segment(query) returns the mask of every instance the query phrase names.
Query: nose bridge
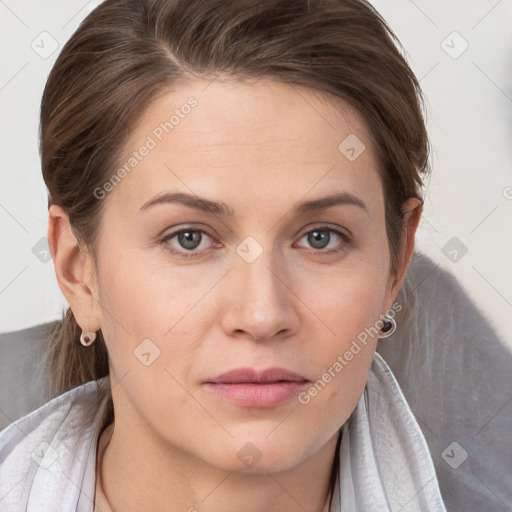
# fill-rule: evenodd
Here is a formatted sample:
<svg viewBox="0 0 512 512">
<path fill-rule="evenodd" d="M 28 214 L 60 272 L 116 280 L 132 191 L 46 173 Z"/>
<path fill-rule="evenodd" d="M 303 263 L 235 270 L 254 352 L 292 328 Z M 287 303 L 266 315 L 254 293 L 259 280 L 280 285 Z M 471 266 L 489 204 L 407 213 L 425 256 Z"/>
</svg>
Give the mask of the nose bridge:
<svg viewBox="0 0 512 512">
<path fill-rule="evenodd" d="M 236 294 L 230 298 L 229 331 L 243 331 L 258 339 L 269 338 L 284 330 L 293 330 L 295 317 L 293 306 L 292 294 L 286 285 L 286 266 L 279 258 L 279 253 L 271 244 L 264 245 L 253 238 L 249 237 L 237 246 L 233 270 L 231 278 L 238 281 L 234 287 Z"/>
<path fill-rule="evenodd" d="M 280 308 L 284 305 L 284 300 L 282 286 L 277 276 L 275 269 L 276 265 L 271 260 L 271 256 L 265 256 L 261 255 L 255 262 L 248 264 L 240 264 L 241 270 L 240 274 L 242 275 L 247 287 L 247 304 L 252 307 L 255 315 L 260 315 L 262 320 L 266 317 L 270 316 L 271 309 Z"/>
</svg>

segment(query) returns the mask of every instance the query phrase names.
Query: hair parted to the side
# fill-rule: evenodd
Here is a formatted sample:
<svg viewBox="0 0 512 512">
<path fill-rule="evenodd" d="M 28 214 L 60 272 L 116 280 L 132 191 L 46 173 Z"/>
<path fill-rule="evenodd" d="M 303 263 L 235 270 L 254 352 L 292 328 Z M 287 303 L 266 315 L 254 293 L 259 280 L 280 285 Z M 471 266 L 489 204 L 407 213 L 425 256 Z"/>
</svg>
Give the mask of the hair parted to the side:
<svg viewBox="0 0 512 512">
<path fill-rule="evenodd" d="M 404 51 L 399 41 L 377 11 L 364 0 L 107 0 L 86 17 L 63 48 L 47 80 L 41 103 L 40 146 L 43 176 L 49 192 L 49 203 L 61 206 L 67 212 L 75 237 L 93 256 L 105 201 L 96 199 L 93 191 L 104 184 L 117 168 L 121 152 L 135 124 L 149 104 L 160 94 L 196 78 L 224 77 L 239 80 L 266 78 L 316 90 L 342 107 L 344 101 L 359 112 L 369 129 L 377 154 L 384 192 L 386 227 L 390 250 L 391 270 L 397 270 L 403 222 L 402 204 L 410 197 L 421 199 L 422 174 L 428 173 L 430 148 L 422 110 L 424 99 L 418 82 L 403 56 Z M 69 309 L 55 334 L 48 357 L 56 395 L 108 373 L 108 357 L 101 331 L 92 347 L 82 347 L 79 341 L 81 331 Z"/>
</svg>

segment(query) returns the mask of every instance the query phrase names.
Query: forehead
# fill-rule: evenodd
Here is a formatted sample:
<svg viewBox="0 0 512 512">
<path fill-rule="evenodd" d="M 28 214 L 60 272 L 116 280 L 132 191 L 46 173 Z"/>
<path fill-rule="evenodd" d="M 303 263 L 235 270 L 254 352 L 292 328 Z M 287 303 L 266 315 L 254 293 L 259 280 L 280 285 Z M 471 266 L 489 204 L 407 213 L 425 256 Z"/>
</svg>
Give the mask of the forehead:
<svg viewBox="0 0 512 512">
<path fill-rule="evenodd" d="M 313 187 L 324 190 L 331 188 L 336 183 L 342 188 L 353 192 L 362 188 L 370 195 L 380 191 L 374 147 L 364 120 L 351 106 L 340 100 L 336 105 L 329 96 L 307 88 L 266 80 L 249 83 L 232 80 L 194 81 L 162 94 L 152 102 L 133 128 L 121 160 L 125 163 L 143 146 L 151 146 L 144 157 L 138 160 L 125 181 L 116 193 L 142 204 L 149 194 L 156 193 L 167 187 L 185 189 L 189 192 L 223 194 L 230 189 L 252 191 L 271 197 L 272 192 L 285 186 L 291 196 L 303 196 Z"/>
<path fill-rule="evenodd" d="M 310 141 L 323 142 L 317 150 L 329 149 L 337 149 L 336 141 L 345 134 L 354 133 L 369 143 L 370 134 L 361 115 L 345 101 L 309 88 L 263 79 L 250 83 L 227 78 L 208 81 L 198 80 L 186 83 L 172 91 L 163 91 L 149 106 L 134 127 L 132 138 L 140 138 L 170 119 L 174 136 L 186 131 L 208 136 L 208 143 L 230 144 L 243 143 L 248 146 L 254 141 L 279 144 L 281 140 Z M 180 140 L 183 151 L 196 146 L 197 140 Z M 187 101 L 193 97 L 197 105 L 188 109 Z M 164 136 L 169 134 L 164 129 Z"/>
</svg>

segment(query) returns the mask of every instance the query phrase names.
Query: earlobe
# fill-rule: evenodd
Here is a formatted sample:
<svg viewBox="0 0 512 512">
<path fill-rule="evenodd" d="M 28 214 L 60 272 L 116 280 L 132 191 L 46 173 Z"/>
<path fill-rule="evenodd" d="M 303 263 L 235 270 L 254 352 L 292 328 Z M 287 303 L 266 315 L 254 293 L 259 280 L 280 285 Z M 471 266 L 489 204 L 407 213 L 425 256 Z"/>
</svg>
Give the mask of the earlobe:
<svg viewBox="0 0 512 512">
<path fill-rule="evenodd" d="M 56 276 L 61 290 L 69 304 L 78 323 L 82 329 L 94 332 L 101 328 L 98 308 L 93 296 L 96 288 L 86 280 L 91 272 L 86 271 L 92 264 L 92 256 L 82 250 L 72 231 L 68 215 L 60 206 L 51 205 L 49 209 L 48 240 L 54 264 Z"/>
</svg>

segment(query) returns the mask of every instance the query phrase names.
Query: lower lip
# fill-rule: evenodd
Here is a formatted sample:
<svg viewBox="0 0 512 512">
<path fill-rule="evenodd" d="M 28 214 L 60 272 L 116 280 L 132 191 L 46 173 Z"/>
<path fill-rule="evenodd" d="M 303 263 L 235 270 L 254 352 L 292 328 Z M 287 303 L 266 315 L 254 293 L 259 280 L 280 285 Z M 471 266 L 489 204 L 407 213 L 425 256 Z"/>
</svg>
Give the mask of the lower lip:
<svg viewBox="0 0 512 512">
<path fill-rule="evenodd" d="M 206 383 L 205 386 L 210 392 L 227 399 L 241 406 L 248 407 L 257 407 L 262 408 L 275 406 L 298 394 L 308 383 L 307 381 L 278 381 L 280 382 L 260 383 Z"/>
</svg>

